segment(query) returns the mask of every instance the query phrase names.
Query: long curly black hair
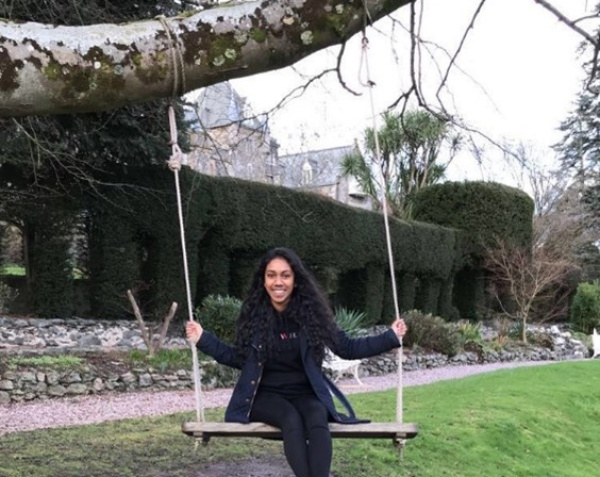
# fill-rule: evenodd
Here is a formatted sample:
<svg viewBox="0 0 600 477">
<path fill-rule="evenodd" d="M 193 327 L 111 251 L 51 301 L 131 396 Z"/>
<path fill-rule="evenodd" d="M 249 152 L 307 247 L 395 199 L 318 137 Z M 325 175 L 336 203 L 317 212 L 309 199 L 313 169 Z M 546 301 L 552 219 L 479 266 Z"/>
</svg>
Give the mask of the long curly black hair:
<svg viewBox="0 0 600 477">
<path fill-rule="evenodd" d="M 290 266 L 294 274 L 294 287 L 291 298 L 283 314 L 288 319 L 294 320 L 299 325 L 302 332 L 306 333 L 313 356 L 319 365 L 323 361 L 325 354 L 325 347 L 331 347 L 336 339 L 338 329 L 332 309 L 322 289 L 296 253 L 288 248 L 275 248 L 268 251 L 261 259 L 254 274 L 249 292 L 242 305 L 237 321 L 235 345 L 244 357 L 249 355 L 253 344 L 260 344 L 259 354 L 261 359 L 271 356 L 274 351 L 274 339 L 276 331 L 277 314 L 265 289 L 265 271 L 268 264 L 275 258 L 284 259 Z"/>
</svg>

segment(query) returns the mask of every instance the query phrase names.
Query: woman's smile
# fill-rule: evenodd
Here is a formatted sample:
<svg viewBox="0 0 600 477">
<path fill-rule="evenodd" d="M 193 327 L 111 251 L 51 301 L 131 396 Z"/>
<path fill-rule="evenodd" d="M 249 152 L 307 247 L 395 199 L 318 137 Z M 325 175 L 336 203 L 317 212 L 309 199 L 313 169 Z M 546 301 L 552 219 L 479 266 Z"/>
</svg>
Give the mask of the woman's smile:
<svg viewBox="0 0 600 477">
<path fill-rule="evenodd" d="M 285 259 L 277 257 L 270 261 L 265 268 L 264 285 L 266 291 L 270 298 L 272 306 L 278 311 L 283 311 L 287 306 L 291 298 L 294 287 L 294 273 L 290 265 Z"/>
</svg>

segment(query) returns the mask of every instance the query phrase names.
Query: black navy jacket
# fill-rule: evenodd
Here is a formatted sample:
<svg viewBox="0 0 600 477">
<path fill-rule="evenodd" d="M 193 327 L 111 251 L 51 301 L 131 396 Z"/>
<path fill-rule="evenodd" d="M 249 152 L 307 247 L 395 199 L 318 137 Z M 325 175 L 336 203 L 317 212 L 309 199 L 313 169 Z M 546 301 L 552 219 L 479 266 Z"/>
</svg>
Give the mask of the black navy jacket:
<svg viewBox="0 0 600 477">
<path fill-rule="evenodd" d="M 241 360 L 235 348 L 223 342 L 210 332 L 204 331 L 196 347 L 202 352 L 212 357 L 219 363 L 242 370 L 240 376 L 235 386 L 225 414 L 225 421 L 245 423 L 249 422 L 249 417 L 253 402 L 261 380 L 264 363 L 259 360 L 257 350 L 261 345 L 256 345 L 250 355 L 245 361 Z M 300 338 L 300 345 L 304 368 L 315 394 L 328 410 L 331 420 L 344 423 L 367 422 L 357 419 L 352 408 L 341 392 L 324 374 L 321 368 L 311 354 L 311 350 L 306 335 L 301 331 Z M 359 359 L 375 356 L 400 346 L 400 342 L 393 330 L 390 329 L 380 335 L 360 338 L 350 338 L 340 329 L 336 348 L 331 350 L 343 359 Z M 331 393 L 335 395 L 345 407 L 349 415 L 341 414 L 336 410 Z"/>
</svg>

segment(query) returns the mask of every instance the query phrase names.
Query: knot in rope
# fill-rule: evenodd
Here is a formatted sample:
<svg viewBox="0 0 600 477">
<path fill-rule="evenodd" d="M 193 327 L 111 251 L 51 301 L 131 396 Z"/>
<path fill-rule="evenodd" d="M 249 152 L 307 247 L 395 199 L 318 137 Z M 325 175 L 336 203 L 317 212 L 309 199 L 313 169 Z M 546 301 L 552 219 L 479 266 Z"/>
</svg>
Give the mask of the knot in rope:
<svg viewBox="0 0 600 477">
<path fill-rule="evenodd" d="M 167 163 L 168 166 L 171 171 L 180 171 L 182 166 L 183 158 L 183 153 L 180 148 L 178 144 L 178 134 L 175 116 L 175 112 L 172 104 L 169 104 L 168 109 L 168 113 L 170 133 L 170 144 L 172 148 L 172 153 Z"/>
<path fill-rule="evenodd" d="M 183 154 L 181 150 L 178 145 L 173 145 L 173 153 L 170 158 L 167 162 L 167 165 L 171 171 L 180 171 L 182 166 L 182 162 Z"/>
<path fill-rule="evenodd" d="M 360 59 L 358 74 L 358 79 L 362 86 L 369 88 L 373 88 L 375 86 L 375 82 L 371 80 L 370 75 L 368 60 L 368 48 L 369 42 L 368 38 L 364 32 L 361 41 L 362 45 L 362 49 Z"/>
</svg>

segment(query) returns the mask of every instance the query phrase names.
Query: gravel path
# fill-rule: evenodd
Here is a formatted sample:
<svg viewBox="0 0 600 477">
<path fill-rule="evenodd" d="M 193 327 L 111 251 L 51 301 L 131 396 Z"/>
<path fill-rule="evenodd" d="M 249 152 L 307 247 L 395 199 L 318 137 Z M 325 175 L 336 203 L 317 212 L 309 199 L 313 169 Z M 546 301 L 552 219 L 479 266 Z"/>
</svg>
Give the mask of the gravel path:
<svg viewBox="0 0 600 477">
<path fill-rule="evenodd" d="M 194 391 L 181 391 L 139 392 L 97 395 L 0 405 L 0 436 L 13 432 L 47 428 L 66 427 L 129 418 L 169 414 L 184 411 L 193 411 L 195 407 Z M 552 362 L 515 362 L 465 366 L 451 366 L 426 370 L 403 372 L 403 387 L 414 386 L 442 380 L 455 379 L 467 376 L 502 369 L 538 365 L 545 365 Z M 397 374 L 362 378 L 363 387 L 353 380 L 346 380 L 339 383 L 341 389 L 347 394 L 376 391 L 395 388 L 397 384 Z M 231 394 L 231 389 L 218 389 L 202 393 L 205 408 L 224 407 L 227 403 Z"/>
</svg>

